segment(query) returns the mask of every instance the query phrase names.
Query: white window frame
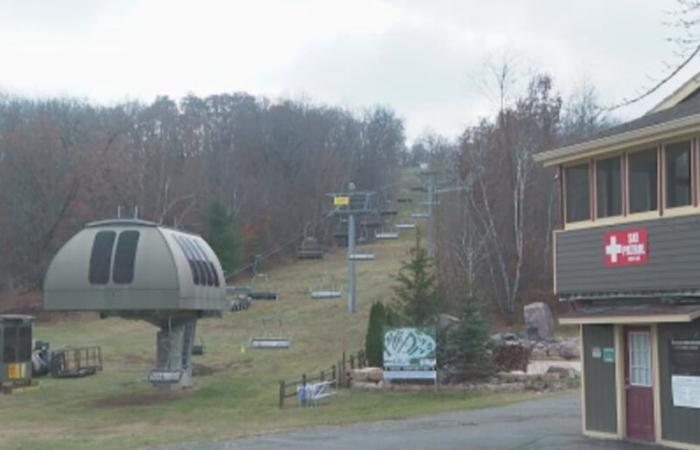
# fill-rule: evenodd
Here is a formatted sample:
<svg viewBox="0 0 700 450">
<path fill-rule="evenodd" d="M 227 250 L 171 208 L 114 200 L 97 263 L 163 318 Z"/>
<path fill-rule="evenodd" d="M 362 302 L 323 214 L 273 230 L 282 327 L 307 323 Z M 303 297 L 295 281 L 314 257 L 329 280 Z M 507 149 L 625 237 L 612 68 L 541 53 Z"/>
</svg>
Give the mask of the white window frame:
<svg viewBox="0 0 700 450">
<path fill-rule="evenodd" d="M 651 335 L 650 331 L 630 331 L 628 334 L 628 347 L 629 381 L 630 386 L 645 387 L 652 387 L 652 366 L 651 343 Z"/>
</svg>

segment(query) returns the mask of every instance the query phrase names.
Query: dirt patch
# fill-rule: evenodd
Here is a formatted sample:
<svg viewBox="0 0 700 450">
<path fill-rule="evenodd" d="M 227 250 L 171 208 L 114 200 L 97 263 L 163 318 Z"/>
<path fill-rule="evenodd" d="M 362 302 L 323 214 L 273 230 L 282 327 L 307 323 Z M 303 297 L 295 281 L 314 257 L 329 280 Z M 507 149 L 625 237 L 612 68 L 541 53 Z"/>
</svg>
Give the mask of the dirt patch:
<svg viewBox="0 0 700 450">
<path fill-rule="evenodd" d="M 198 363 L 194 363 L 192 367 L 192 375 L 196 377 L 197 376 L 208 376 L 212 375 L 221 370 L 213 367 Z"/>
<path fill-rule="evenodd" d="M 129 354 L 122 357 L 123 362 L 127 365 L 131 366 L 132 365 L 139 365 L 137 366 L 146 365 L 151 365 L 155 364 L 155 356 L 147 356 L 141 355 Z"/>
<path fill-rule="evenodd" d="M 234 372 L 239 370 L 243 370 L 250 369 L 254 367 L 252 359 L 248 358 L 247 359 L 241 360 L 231 361 L 223 366 L 221 370 L 226 371 L 232 371 Z"/>
<path fill-rule="evenodd" d="M 136 406 L 146 406 L 173 402 L 191 395 L 191 389 L 177 392 L 152 392 L 117 396 L 98 399 L 89 403 L 92 406 L 100 408 L 110 408 Z"/>
</svg>

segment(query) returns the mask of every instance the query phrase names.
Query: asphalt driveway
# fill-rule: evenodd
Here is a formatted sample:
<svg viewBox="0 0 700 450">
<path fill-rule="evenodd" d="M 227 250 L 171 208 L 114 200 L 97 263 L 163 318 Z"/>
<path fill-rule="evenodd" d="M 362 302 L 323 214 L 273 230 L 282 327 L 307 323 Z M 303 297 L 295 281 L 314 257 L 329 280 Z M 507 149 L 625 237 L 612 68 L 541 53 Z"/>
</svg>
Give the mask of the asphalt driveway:
<svg viewBox="0 0 700 450">
<path fill-rule="evenodd" d="M 194 447 L 199 450 L 261 450 L 265 449 L 304 450 L 413 450 L 504 450 L 508 449 L 531 450 L 556 450 L 569 449 L 592 450 L 612 449 L 627 450 L 642 448 L 651 450 L 659 447 L 629 443 L 588 439 L 581 436 L 580 399 L 578 395 L 568 394 L 494 408 L 471 411 L 461 411 L 407 419 L 361 423 L 345 426 L 319 427 L 234 440 L 222 443 L 208 444 Z"/>
</svg>

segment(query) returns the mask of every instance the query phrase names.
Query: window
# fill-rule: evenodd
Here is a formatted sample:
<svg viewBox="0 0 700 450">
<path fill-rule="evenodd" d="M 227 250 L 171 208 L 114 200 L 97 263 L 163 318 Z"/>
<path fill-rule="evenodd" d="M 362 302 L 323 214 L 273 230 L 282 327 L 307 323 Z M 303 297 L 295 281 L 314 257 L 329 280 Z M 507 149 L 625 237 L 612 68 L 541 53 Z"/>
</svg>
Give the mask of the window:
<svg viewBox="0 0 700 450">
<path fill-rule="evenodd" d="M 618 215 L 622 214 L 622 196 L 621 173 L 621 157 L 613 157 L 615 158 L 604 159 L 596 161 L 596 181 L 597 217 L 601 218 Z"/>
<path fill-rule="evenodd" d="M 116 234 L 114 231 L 100 231 L 95 236 L 91 254 L 89 272 L 89 282 L 92 284 L 105 284 L 109 281 L 112 251 Z"/>
<path fill-rule="evenodd" d="M 197 240 L 193 240 L 193 243 L 197 249 L 202 258 L 205 262 L 212 276 L 213 281 L 213 285 L 217 286 L 221 285 L 219 283 L 218 274 L 214 265 L 209 259 L 206 255 L 205 251 Z"/>
<path fill-rule="evenodd" d="M 690 205 L 691 201 L 691 148 L 690 141 L 665 146 L 666 168 L 666 207 L 670 208 L 674 207 Z"/>
<path fill-rule="evenodd" d="M 201 276 L 200 280 L 200 284 L 205 286 L 213 284 L 213 276 L 210 272 L 205 260 L 199 255 L 192 239 L 188 238 L 183 238 L 184 244 L 188 248 L 191 255 L 195 263 L 199 268 Z"/>
<path fill-rule="evenodd" d="M 29 361 L 31 359 L 32 345 L 31 327 L 25 325 L 17 328 L 18 332 L 17 353 L 17 362 Z"/>
<path fill-rule="evenodd" d="M 3 363 L 12 363 L 17 362 L 17 327 L 13 326 L 5 326 L 3 329 Z"/>
<path fill-rule="evenodd" d="M 18 362 L 25 362 L 31 359 L 32 344 L 31 333 L 31 326 L 25 325 L 4 325 L 3 330 L 2 342 L 3 344 L 3 363 L 8 364 Z"/>
<path fill-rule="evenodd" d="M 123 284 L 127 284 L 133 282 L 135 257 L 140 233 L 137 231 L 123 231 L 119 236 L 116 248 L 112 278 L 114 283 Z"/>
<path fill-rule="evenodd" d="M 650 336 L 649 332 L 644 331 L 642 332 L 628 332 L 629 383 L 633 386 L 643 386 L 645 387 L 652 386 L 651 369 L 651 359 Z"/>
<path fill-rule="evenodd" d="M 589 179 L 589 166 L 588 163 L 565 168 L 566 210 L 566 222 L 575 222 L 590 219 L 590 202 Z"/>
<path fill-rule="evenodd" d="M 200 285 L 200 280 L 204 278 L 200 272 L 200 267 L 195 262 L 195 260 L 189 249 L 185 244 L 182 237 L 178 236 L 174 236 L 175 239 L 186 258 L 189 264 L 191 270 L 193 282 L 196 285 Z"/>
<path fill-rule="evenodd" d="M 657 210 L 657 204 L 658 191 L 657 182 L 657 150 L 654 148 L 646 150 L 630 153 L 628 158 L 629 170 L 629 209 L 630 213 L 634 213 Z"/>
</svg>

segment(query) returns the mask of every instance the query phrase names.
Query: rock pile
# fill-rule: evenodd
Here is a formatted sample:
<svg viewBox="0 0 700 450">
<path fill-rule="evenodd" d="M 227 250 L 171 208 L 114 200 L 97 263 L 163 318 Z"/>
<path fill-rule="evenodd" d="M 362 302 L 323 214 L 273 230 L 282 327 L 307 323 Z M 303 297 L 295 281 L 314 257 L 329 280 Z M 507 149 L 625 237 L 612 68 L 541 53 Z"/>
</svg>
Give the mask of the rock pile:
<svg viewBox="0 0 700 450">
<path fill-rule="evenodd" d="M 534 340 L 508 332 L 491 335 L 490 340 L 495 345 L 520 345 L 530 350 L 530 358 L 535 360 L 540 359 L 556 359 L 575 360 L 580 359 L 580 342 L 578 337 L 565 339 L 557 339 L 553 338 L 546 340 Z"/>
<path fill-rule="evenodd" d="M 384 386 L 383 373 L 383 369 L 378 367 L 367 367 L 360 369 L 351 369 L 349 372 L 350 387 L 358 389 L 371 390 L 382 389 Z"/>
</svg>

